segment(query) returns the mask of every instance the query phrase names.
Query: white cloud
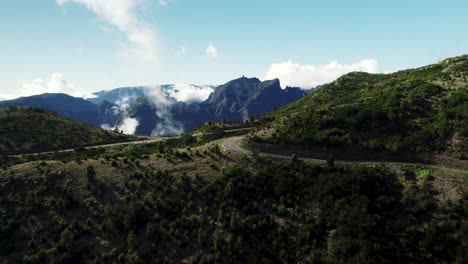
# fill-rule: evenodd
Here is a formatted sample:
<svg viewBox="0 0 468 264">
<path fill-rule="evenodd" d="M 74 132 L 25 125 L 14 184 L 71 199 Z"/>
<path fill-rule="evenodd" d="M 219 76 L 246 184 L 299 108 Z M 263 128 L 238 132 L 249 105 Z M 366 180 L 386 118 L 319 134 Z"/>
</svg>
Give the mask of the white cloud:
<svg viewBox="0 0 468 264">
<path fill-rule="evenodd" d="M 121 122 L 117 127 L 113 127 L 108 124 L 103 124 L 100 126 L 102 129 L 109 130 L 115 130 L 116 128 L 120 131 L 121 131 L 125 134 L 131 135 L 136 133 L 136 128 L 137 128 L 139 124 L 139 121 L 135 118 L 124 117 L 124 118 Z"/>
<path fill-rule="evenodd" d="M 130 118 L 126 117 L 118 127 L 118 129 L 123 131 L 124 134 L 135 134 L 136 128 L 138 127 L 139 123 L 139 121 L 135 118 Z"/>
<path fill-rule="evenodd" d="M 128 109 L 130 108 L 131 101 L 137 98 L 134 96 L 123 96 L 118 99 L 112 109 L 114 115 L 119 115 L 120 113 L 123 117 L 121 123 L 115 127 L 105 123 L 101 125 L 101 128 L 109 130 L 113 130 L 117 127 L 118 131 L 123 131 L 124 134 L 135 134 L 136 129 L 139 125 L 139 119 L 129 117 Z"/>
<path fill-rule="evenodd" d="M 176 56 L 182 56 L 186 53 L 186 49 L 185 46 L 183 46 L 179 48 L 175 53 Z"/>
<path fill-rule="evenodd" d="M 135 58 L 141 61 L 155 63 L 157 63 L 159 58 L 158 40 L 154 29 L 150 25 L 139 19 L 139 16 L 136 11 L 137 7 L 142 4 L 144 0 L 63 0 L 56 0 L 57 4 L 62 6 L 69 2 L 83 5 L 94 13 L 101 19 L 114 26 L 120 31 L 126 35 L 129 46 L 120 52 L 119 53 L 120 57 L 131 59 Z M 166 3 L 169 1 L 160 1 L 160 3 Z"/>
<path fill-rule="evenodd" d="M 218 51 L 216 47 L 215 47 L 213 43 L 209 43 L 209 44 L 205 51 L 208 57 L 213 58 L 217 58 L 218 56 Z"/>
<path fill-rule="evenodd" d="M 14 95 L 10 93 L 11 94 L 4 93 L 0 93 L 0 101 L 8 100 L 16 98 L 15 97 L 15 95 Z"/>
<path fill-rule="evenodd" d="M 95 97 L 91 93 L 77 88 L 71 83 L 64 79 L 61 73 L 53 73 L 49 80 L 44 80 L 40 78 L 35 79 L 31 81 L 20 81 L 18 91 L 15 97 L 22 96 L 28 96 L 46 93 L 65 93 L 72 96 L 79 97 L 88 98 Z"/>
<path fill-rule="evenodd" d="M 168 98 L 162 90 L 160 85 L 153 87 L 148 87 L 145 92 L 148 98 L 153 104 L 155 108 L 155 115 L 161 120 L 155 126 L 151 134 L 153 136 L 157 136 L 178 135 L 183 133 L 184 129 L 183 124 L 178 121 L 174 119 L 170 111 L 170 107 L 174 104 L 174 99 Z"/>
<path fill-rule="evenodd" d="M 327 64 L 319 65 L 303 65 L 289 61 L 270 65 L 269 69 L 263 78 L 266 79 L 270 79 L 279 78 L 284 86 L 294 86 L 304 88 L 312 88 L 322 84 L 332 82 L 341 76 L 350 72 L 359 71 L 373 73 L 377 73 L 381 71 L 378 62 L 375 60 L 367 59 L 354 64 L 340 64 L 336 61 L 333 61 Z"/>
<path fill-rule="evenodd" d="M 116 108 L 117 106 L 117 110 L 121 112 L 126 112 L 130 107 L 131 102 L 135 101 L 137 98 L 138 100 L 137 96 L 133 95 L 126 95 L 128 96 L 123 96 L 114 102 Z"/>
<path fill-rule="evenodd" d="M 168 95 L 176 99 L 176 100 L 189 103 L 194 102 L 200 102 L 206 100 L 214 89 L 213 86 L 198 86 L 186 84 L 175 84 L 172 89 L 168 90 Z"/>
<path fill-rule="evenodd" d="M 167 6 L 172 2 L 174 1 L 171 0 L 158 0 L 158 3 L 162 6 Z"/>
</svg>

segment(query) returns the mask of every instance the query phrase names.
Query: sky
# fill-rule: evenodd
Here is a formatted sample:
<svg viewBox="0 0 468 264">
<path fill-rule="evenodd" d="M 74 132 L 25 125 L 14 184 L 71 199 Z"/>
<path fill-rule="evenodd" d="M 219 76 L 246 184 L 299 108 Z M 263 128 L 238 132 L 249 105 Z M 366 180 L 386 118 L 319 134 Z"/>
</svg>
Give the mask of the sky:
<svg viewBox="0 0 468 264">
<path fill-rule="evenodd" d="M 279 1 L 275 0 L 241 0 L 231 1 L 207 0 L 1 0 L 0 5 L 0 99 L 50 92 L 64 92 L 75 96 L 88 97 L 93 92 L 117 87 L 162 84 L 221 84 L 241 76 L 256 77 L 263 79 L 279 78 L 283 86 L 287 85 L 308 88 L 331 81 L 350 71 L 388 72 L 435 63 L 445 58 L 468 53 L 468 0 L 418 0 L 326 1 L 304 0 Z"/>
</svg>

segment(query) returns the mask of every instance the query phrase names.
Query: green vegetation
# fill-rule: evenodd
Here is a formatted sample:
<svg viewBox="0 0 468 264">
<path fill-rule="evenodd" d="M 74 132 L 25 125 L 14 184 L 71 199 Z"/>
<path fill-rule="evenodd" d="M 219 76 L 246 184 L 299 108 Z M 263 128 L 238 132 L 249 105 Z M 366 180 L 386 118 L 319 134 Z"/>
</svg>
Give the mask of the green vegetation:
<svg viewBox="0 0 468 264">
<path fill-rule="evenodd" d="M 83 124 L 61 116 L 53 112 L 39 108 L 29 107 L 11 107 L 4 109 L 0 109 L 0 154 L 7 154 L 37 152 L 71 148 L 98 144 L 111 143 L 122 141 L 128 141 L 134 139 L 134 137 L 115 133 Z"/>
<path fill-rule="evenodd" d="M 20 175 L 8 170 L 0 175 L 0 212 L 2 216 L 0 223 L 0 262 L 51 262 L 68 263 L 88 262 L 145 263 L 172 263 L 187 260 L 191 263 L 249 262 L 268 263 L 286 262 L 329 263 L 356 263 L 461 262 L 466 259 L 467 217 L 466 198 L 437 204 L 432 181 L 415 177 L 402 180 L 384 167 L 371 168 L 359 166 L 317 165 L 300 162 L 296 159 L 279 163 L 257 158 L 243 161 L 211 178 L 176 175 L 151 168 L 122 167 L 117 175 L 123 173 L 124 177 L 108 177 L 105 173 L 112 164 L 87 162 L 74 169 L 66 169 L 44 162 L 37 163 L 36 170 Z M 422 173 L 425 168 L 407 167 L 405 175 Z"/>
<path fill-rule="evenodd" d="M 0 111 L 0 153 L 28 152 L 72 147 L 74 151 L 45 153 L 34 155 L 0 155 L 0 263 L 465 263 L 468 258 L 468 213 L 467 178 L 461 169 L 443 169 L 435 165 L 396 164 L 363 166 L 336 162 L 336 153 L 327 150 L 325 164 L 304 162 L 294 153 L 287 162 L 266 158 L 256 149 L 250 155 L 234 154 L 227 156 L 214 141 L 227 136 L 227 123 L 211 123 L 196 132 L 147 144 L 89 148 L 83 146 L 132 139 L 126 136 L 80 124 L 42 109 L 27 107 L 12 107 Z M 263 118 L 262 129 L 251 138 L 255 141 L 327 147 L 356 147 L 370 151 L 433 153 L 444 152 L 464 157 L 467 148 L 468 92 L 466 85 L 468 60 L 467 56 L 447 60 L 432 66 L 385 75 L 354 73 L 345 76 L 325 88 Z M 246 131 L 233 131 L 232 136 Z"/>
<path fill-rule="evenodd" d="M 328 147 L 349 147 L 363 149 L 369 152 L 374 151 L 396 153 L 408 152 L 425 153 L 445 152 L 459 158 L 465 156 L 468 149 L 468 55 L 446 60 L 440 63 L 421 68 L 385 74 L 349 73 L 324 88 L 266 116 L 265 120 L 273 121 L 264 127 L 265 136 L 258 132 L 254 140 L 261 142 L 304 144 Z"/>
<path fill-rule="evenodd" d="M 229 130 L 238 129 L 251 127 L 255 125 L 255 123 L 250 121 L 251 120 L 247 120 L 243 122 L 239 122 L 222 120 L 218 122 L 210 121 L 201 126 L 197 129 L 193 131 L 193 134 L 212 132 Z"/>
</svg>

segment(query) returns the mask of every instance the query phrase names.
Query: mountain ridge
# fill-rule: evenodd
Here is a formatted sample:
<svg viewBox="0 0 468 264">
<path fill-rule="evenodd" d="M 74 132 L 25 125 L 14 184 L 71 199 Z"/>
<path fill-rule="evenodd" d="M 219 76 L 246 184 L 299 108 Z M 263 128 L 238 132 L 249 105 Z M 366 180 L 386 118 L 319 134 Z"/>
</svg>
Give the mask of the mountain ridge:
<svg viewBox="0 0 468 264">
<path fill-rule="evenodd" d="M 438 63 L 414 69 L 404 70 L 388 74 L 374 74 L 355 72 L 344 75 L 313 94 L 305 96 L 284 108 L 266 115 L 272 129 L 265 128 L 255 135 L 262 141 L 290 144 L 300 144 L 320 146 L 357 146 L 368 151 L 388 151 L 394 153 L 405 151 L 420 153 L 450 152 L 457 156 L 467 152 L 468 114 L 466 103 L 468 99 L 468 57 L 467 55 L 447 59 Z"/>
<path fill-rule="evenodd" d="M 131 140 L 133 137 L 128 136 L 97 128 L 93 126 L 80 123 L 51 111 L 41 108 L 25 106 L 13 106 L 4 109 L 0 109 L 0 136 L 0 154 L 11 154 L 50 151 L 62 149 L 66 149 L 92 145 L 118 142 Z"/>
<path fill-rule="evenodd" d="M 236 121 L 245 121 L 256 115 L 266 113 L 292 102 L 308 93 L 299 88 L 287 87 L 283 90 L 278 79 L 263 81 L 257 78 L 250 78 L 242 77 L 230 81 L 215 88 L 209 85 L 189 85 L 195 92 L 199 90 L 205 92 L 213 89 L 207 99 L 201 102 L 193 101 L 183 102 L 173 97 L 179 95 L 178 85 L 161 85 L 156 87 L 160 90 L 153 90 L 148 86 L 122 87 L 106 91 L 105 90 L 94 93 L 96 97 L 87 99 L 77 98 L 64 94 L 45 94 L 21 98 L 0 102 L 0 108 L 19 105 L 42 107 L 79 121 L 99 127 L 108 127 L 112 128 L 122 126 L 127 118 L 136 118 L 140 124 L 140 129 L 136 128 L 136 133 L 149 135 L 154 131 L 150 127 L 163 126 L 174 124 L 178 124 L 177 132 L 184 131 L 191 131 L 207 121 L 219 121 L 223 120 Z M 139 111 L 137 107 L 145 107 L 146 110 Z M 148 100 L 138 100 L 145 97 Z M 142 106 L 145 101 L 147 106 Z"/>
</svg>

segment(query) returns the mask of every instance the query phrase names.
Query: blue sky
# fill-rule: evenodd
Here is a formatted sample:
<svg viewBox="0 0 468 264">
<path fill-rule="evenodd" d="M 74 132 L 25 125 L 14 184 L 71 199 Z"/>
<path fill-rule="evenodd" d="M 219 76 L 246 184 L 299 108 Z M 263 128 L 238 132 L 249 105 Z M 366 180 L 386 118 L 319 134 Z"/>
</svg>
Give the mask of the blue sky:
<svg viewBox="0 0 468 264">
<path fill-rule="evenodd" d="M 284 85 L 299 85 L 307 88 L 353 70 L 384 72 L 420 66 L 436 62 L 444 58 L 468 53 L 468 1 L 455 0 L 373 1 L 312 1 L 241 0 L 231 1 L 209 0 L 17 0 L 0 2 L 0 60 L 1 98 L 51 91 L 62 91 L 78 95 L 115 87 L 170 83 L 220 84 L 243 75 L 264 78 L 279 77 Z"/>
</svg>

